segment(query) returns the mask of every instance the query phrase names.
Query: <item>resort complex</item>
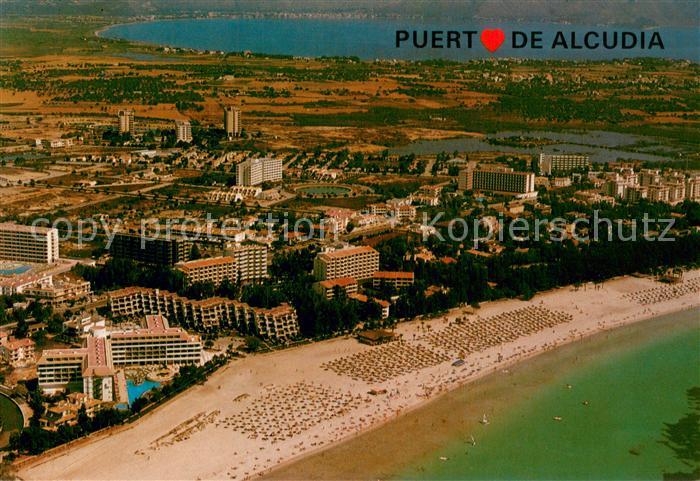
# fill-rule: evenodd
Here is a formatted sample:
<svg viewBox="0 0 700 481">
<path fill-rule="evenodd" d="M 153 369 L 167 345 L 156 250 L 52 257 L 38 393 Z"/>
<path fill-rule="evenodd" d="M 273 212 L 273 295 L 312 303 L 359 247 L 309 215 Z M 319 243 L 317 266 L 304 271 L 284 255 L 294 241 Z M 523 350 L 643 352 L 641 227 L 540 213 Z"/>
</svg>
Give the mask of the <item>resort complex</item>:
<svg viewBox="0 0 700 481">
<path fill-rule="evenodd" d="M 259 336 L 279 341 L 290 340 L 298 334 L 299 329 L 294 308 L 286 304 L 270 309 L 253 307 L 238 301 L 216 297 L 203 300 L 192 300 L 164 290 L 134 287 L 108 292 L 111 313 L 118 317 L 145 316 L 162 314 L 184 326 L 199 330 L 209 331 L 218 329 L 226 326 L 240 329 L 244 332 L 249 329 Z"/>
<path fill-rule="evenodd" d="M 67 390 L 72 391 L 79 390 L 90 398 L 105 401 L 128 401 L 115 396 L 115 386 L 119 386 L 118 367 L 139 365 L 172 366 L 187 364 L 200 364 L 202 360 L 202 344 L 199 337 L 191 335 L 180 328 L 170 327 L 166 318 L 159 315 L 147 315 L 144 328 L 122 331 L 118 330 L 110 331 L 106 337 L 87 336 L 84 347 L 77 349 L 65 349 L 45 350 L 37 364 L 39 387 L 46 393 Z"/>
<path fill-rule="evenodd" d="M 0 0 L 0 471 L 3 479 L 41 480 L 466 479 L 698 479 L 697 439 L 700 290 L 700 95 L 697 2 L 477 1 L 217 1 Z"/>
</svg>

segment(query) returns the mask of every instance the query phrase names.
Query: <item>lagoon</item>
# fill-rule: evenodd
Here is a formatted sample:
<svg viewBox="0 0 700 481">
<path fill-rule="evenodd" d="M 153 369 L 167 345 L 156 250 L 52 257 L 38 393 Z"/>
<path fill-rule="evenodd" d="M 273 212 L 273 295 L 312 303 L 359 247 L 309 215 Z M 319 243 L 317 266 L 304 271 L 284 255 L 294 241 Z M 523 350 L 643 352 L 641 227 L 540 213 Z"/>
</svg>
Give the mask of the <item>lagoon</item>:
<svg viewBox="0 0 700 481">
<path fill-rule="evenodd" d="M 563 153 L 588 155 L 593 163 L 613 162 L 619 159 L 650 161 L 663 161 L 678 158 L 675 150 L 663 144 L 663 140 L 651 137 L 604 131 L 568 132 L 534 131 L 504 131 L 486 135 L 486 139 L 469 137 L 462 137 L 447 139 L 417 141 L 389 150 L 394 154 L 403 155 L 413 153 L 420 155 L 432 155 L 442 152 L 450 153 L 456 151 L 461 153 L 478 152 L 499 152 L 537 155 L 541 152 L 549 154 Z M 487 139 L 505 139 L 510 137 L 522 137 L 548 140 L 553 142 L 538 148 L 491 144 Z M 664 156 L 631 150 L 641 145 L 660 151 L 669 151 L 668 155 Z"/>
</svg>

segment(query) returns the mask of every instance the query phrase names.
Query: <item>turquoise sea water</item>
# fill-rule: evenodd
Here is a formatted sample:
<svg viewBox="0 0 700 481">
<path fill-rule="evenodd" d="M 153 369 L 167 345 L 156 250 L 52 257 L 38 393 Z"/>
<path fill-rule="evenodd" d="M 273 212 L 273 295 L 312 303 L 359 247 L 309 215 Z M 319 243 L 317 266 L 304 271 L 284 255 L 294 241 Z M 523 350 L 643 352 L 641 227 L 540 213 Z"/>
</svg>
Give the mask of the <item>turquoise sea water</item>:
<svg viewBox="0 0 700 481">
<path fill-rule="evenodd" d="M 530 479 L 573 480 L 662 479 L 665 473 L 688 472 L 689 468 L 676 459 L 673 452 L 662 443 L 665 423 L 675 423 L 690 411 L 686 393 L 689 388 L 700 385 L 700 310 L 676 314 L 680 322 L 661 321 L 667 325 L 644 324 L 610 333 L 593 356 L 573 356 L 561 362 L 566 365 L 536 376 L 549 378 L 535 389 L 525 389 L 522 398 L 490 414 L 489 425 L 479 424 L 443 442 L 438 449 L 415 461 L 396 477 L 404 479 Z M 472 446 L 471 435 L 477 444 Z"/>
<path fill-rule="evenodd" d="M 664 49 L 575 49 L 550 48 L 556 32 L 561 31 L 569 38 L 572 31 L 580 36 L 589 31 L 597 32 L 630 30 L 640 35 L 643 29 L 549 24 L 485 24 L 476 20 L 468 24 L 451 22 L 423 23 L 416 20 L 366 20 L 282 19 L 181 19 L 117 25 L 104 30 L 101 35 L 108 38 L 117 38 L 170 46 L 231 52 L 249 50 L 259 53 L 305 56 L 355 56 L 365 59 L 385 58 L 418 59 L 440 58 L 458 60 L 496 56 L 503 57 L 568 59 L 603 59 L 647 56 L 699 60 L 700 52 L 697 48 L 697 30 L 692 28 L 660 28 Z M 507 42 L 492 56 L 481 45 L 477 37 L 471 48 L 417 48 L 404 44 L 396 48 L 396 30 L 472 30 L 477 31 L 496 27 L 504 30 Z M 530 32 L 541 31 L 546 49 L 511 49 L 511 36 L 514 31 Z M 647 29 L 644 34 L 650 37 L 652 30 Z"/>
<path fill-rule="evenodd" d="M 127 380 L 127 387 L 129 402 L 129 406 L 136 399 L 140 397 L 149 391 L 155 388 L 160 386 L 160 383 L 152 381 L 146 380 L 140 384 L 134 384 L 132 380 Z"/>
</svg>

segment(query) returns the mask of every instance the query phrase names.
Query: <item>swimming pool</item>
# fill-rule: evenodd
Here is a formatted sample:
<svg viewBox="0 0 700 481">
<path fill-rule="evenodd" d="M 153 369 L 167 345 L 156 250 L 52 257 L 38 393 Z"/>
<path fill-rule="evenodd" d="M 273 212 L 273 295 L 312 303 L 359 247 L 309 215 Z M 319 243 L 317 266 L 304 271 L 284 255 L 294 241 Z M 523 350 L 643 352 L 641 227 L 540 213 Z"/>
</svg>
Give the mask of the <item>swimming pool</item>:
<svg viewBox="0 0 700 481">
<path fill-rule="evenodd" d="M 0 263 L 0 275 L 6 276 L 15 275 L 19 275 L 31 270 L 31 266 L 19 264 L 9 263 Z"/>
<path fill-rule="evenodd" d="M 127 380 L 127 388 L 129 403 L 130 406 L 134 400 L 142 396 L 151 390 L 160 386 L 160 383 L 152 381 L 146 380 L 140 384 L 136 384 L 131 380 Z"/>
</svg>

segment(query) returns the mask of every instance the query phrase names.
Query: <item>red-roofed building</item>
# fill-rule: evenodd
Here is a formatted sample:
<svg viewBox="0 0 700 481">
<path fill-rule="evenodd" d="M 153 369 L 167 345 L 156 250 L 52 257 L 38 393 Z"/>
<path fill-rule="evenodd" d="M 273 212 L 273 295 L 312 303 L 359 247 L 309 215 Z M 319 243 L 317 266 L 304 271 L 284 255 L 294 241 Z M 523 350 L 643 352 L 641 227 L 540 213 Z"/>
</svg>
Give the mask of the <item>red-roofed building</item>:
<svg viewBox="0 0 700 481">
<path fill-rule="evenodd" d="M 382 314 L 382 318 L 386 318 L 389 317 L 390 311 L 390 303 L 384 300 L 376 298 L 372 298 L 371 300 L 378 304 L 381 308 Z M 369 302 L 370 298 L 364 294 L 355 293 L 348 296 L 350 298 L 356 301 L 364 303 Z"/>
<path fill-rule="evenodd" d="M 14 367 L 20 367 L 33 365 L 35 361 L 35 345 L 34 341 L 28 338 L 18 339 L 11 337 L 0 345 L 0 356 L 4 362 L 9 364 Z"/>
<path fill-rule="evenodd" d="M 243 326 L 247 329 L 253 322 L 260 337 L 278 341 L 290 340 L 298 335 L 299 329 L 296 313 L 293 307 L 285 303 L 272 309 L 256 308 L 239 301 L 218 297 L 201 300 L 192 300 L 164 290 L 134 287 L 109 292 L 110 307 L 114 316 L 142 316 L 160 314 L 164 315 L 181 325 L 192 326 L 199 330 L 211 330 L 226 326 L 236 328 Z"/>
<path fill-rule="evenodd" d="M 358 285 L 356 279 L 348 277 L 322 281 L 313 284 L 313 288 L 327 299 L 333 299 L 335 296 L 335 289 L 336 287 L 343 290 L 348 295 L 358 292 Z"/>
<path fill-rule="evenodd" d="M 396 290 L 412 285 L 414 282 L 414 272 L 386 271 L 378 271 L 372 276 L 374 288 L 379 288 L 384 283 L 393 286 Z"/>
</svg>

